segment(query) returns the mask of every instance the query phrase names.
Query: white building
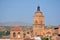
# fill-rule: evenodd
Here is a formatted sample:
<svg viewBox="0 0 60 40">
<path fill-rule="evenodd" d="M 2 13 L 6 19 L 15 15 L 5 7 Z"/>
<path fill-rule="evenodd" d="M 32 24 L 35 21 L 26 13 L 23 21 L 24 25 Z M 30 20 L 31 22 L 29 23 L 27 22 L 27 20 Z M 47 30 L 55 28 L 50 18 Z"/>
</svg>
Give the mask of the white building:
<svg viewBox="0 0 60 40">
<path fill-rule="evenodd" d="M 35 40 L 41 40 L 41 37 L 34 37 Z"/>
</svg>

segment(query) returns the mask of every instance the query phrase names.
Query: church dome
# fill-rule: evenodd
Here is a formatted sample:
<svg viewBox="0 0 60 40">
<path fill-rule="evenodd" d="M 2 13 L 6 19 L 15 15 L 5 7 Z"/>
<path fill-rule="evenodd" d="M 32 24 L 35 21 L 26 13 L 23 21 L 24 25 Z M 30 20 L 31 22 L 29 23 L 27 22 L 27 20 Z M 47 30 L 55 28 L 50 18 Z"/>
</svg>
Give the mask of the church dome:
<svg viewBox="0 0 60 40">
<path fill-rule="evenodd" d="M 22 29 L 20 27 L 16 26 L 15 26 L 10 30 L 13 31 L 22 31 Z"/>
</svg>

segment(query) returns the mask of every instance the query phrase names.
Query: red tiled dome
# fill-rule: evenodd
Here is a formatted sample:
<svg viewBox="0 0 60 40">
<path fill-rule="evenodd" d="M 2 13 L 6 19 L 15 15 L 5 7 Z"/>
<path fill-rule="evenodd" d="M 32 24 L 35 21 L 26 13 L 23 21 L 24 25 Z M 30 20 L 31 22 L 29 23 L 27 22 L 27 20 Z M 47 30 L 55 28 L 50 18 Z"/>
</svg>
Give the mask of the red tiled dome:
<svg viewBox="0 0 60 40">
<path fill-rule="evenodd" d="M 16 26 L 15 26 L 10 30 L 13 31 L 22 31 L 22 29 L 20 27 Z"/>
</svg>

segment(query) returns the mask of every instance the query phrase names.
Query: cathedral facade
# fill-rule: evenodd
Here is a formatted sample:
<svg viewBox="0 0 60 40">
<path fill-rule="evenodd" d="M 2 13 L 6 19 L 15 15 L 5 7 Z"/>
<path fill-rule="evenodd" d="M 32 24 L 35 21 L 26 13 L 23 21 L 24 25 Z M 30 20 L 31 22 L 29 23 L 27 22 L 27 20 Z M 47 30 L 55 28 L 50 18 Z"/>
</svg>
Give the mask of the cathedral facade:
<svg viewBox="0 0 60 40">
<path fill-rule="evenodd" d="M 51 36 L 54 34 L 55 30 L 54 29 L 49 27 L 47 28 L 45 28 L 44 20 L 44 16 L 40 9 L 40 6 L 38 6 L 36 12 L 34 13 L 33 20 L 32 30 L 26 30 L 24 35 L 24 30 L 23 32 L 22 28 L 18 27 L 13 27 L 10 31 L 10 39 L 13 40 L 23 40 L 27 38 L 31 38 L 30 39 L 33 37 L 37 36 L 44 37 Z M 60 31 L 60 26 L 59 29 Z M 60 32 L 59 33 L 60 35 Z M 54 37 L 52 37 L 52 38 L 53 38 Z"/>
</svg>

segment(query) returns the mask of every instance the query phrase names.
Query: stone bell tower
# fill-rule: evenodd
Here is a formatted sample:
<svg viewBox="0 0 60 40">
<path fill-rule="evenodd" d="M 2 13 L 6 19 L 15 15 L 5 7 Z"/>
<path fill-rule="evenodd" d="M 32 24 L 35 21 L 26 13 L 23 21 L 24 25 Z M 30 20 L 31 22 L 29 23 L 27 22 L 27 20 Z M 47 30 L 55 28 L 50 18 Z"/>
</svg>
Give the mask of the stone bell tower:
<svg viewBox="0 0 60 40">
<path fill-rule="evenodd" d="M 44 18 L 43 14 L 40 10 L 40 5 L 39 7 L 38 5 L 37 10 L 34 15 L 33 18 L 33 35 L 35 36 L 39 36 L 37 35 L 42 36 L 44 35 Z"/>
</svg>

